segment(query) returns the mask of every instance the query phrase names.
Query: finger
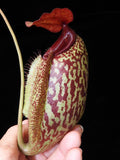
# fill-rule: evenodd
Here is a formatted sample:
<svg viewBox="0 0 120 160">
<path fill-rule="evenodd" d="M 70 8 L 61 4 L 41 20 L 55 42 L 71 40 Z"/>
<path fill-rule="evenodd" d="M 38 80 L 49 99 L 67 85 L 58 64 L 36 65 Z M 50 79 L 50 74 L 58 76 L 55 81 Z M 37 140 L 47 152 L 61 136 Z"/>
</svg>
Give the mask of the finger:
<svg viewBox="0 0 120 160">
<path fill-rule="evenodd" d="M 57 156 L 57 159 L 57 160 L 61 160 L 65 158 L 67 153 L 69 153 L 67 152 L 74 148 L 79 148 L 79 147 L 81 144 L 81 136 L 83 132 L 83 127 L 82 127 L 79 125 L 77 125 L 73 130 L 68 133 L 67 133 L 58 146 L 54 153 L 50 156 L 49 160 L 51 160 L 56 159 Z"/>
<path fill-rule="evenodd" d="M 28 120 L 24 120 L 22 123 L 23 126 L 22 131 L 24 142 L 27 143 L 28 141 Z"/>
<path fill-rule="evenodd" d="M 47 158 L 51 156 L 55 151 L 57 148 L 59 144 L 57 143 L 55 146 L 45 152 L 44 153 L 45 157 L 47 157 Z"/>
<path fill-rule="evenodd" d="M 75 130 L 79 130 L 80 127 L 80 134 L 82 135 L 84 131 L 84 127 L 81 125 L 77 125 L 72 129 Z"/>
<path fill-rule="evenodd" d="M 11 127 L 10 127 L 4 135 L 0 141 L 1 146 L 2 145 L 5 145 L 15 148 L 15 149 L 18 148 L 17 145 L 17 137 L 18 127 L 19 126 L 15 125 Z M 26 142 L 28 138 L 28 120 L 24 120 L 26 121 L 23 121 L 23 136 Z"/>
<path fill-rule="evenodd" d="M 10 127 L 7 131 L 2 138 L 0 142 L 1 143 L 4 145 L 10 145 L 14 147 L 18 146 L 17 145 L 17 133 L 18 129 L 16 124 L 15 126 Z"/>
<path fill-rule="evenodd" d="M 12 159 L 10 158 L 14 156 L 16 159 L 19 155 L 19 151 L 17 145 L 17 129 L 18 131 L 17 124 L 16 126 L 10 127 L 0 141 L 0 157 L 3 159 Z"/>
<path fill-rule="evenodd" d="M 81 125 L 76 125 L 78 126 L 74 126 L 76 127 L 70 132 L 66 135 L 65 136 L 61 142 L 59 148 L 63 154 L 64 156 L 67 152 L 67 151 L 73 148 L 75 148 L 80 147 L 81 143 L 81 138 L 83 131 L 83 127 L 79 126 Z"/>
<path fill-rule="evenodd" d="M 70 152 L 69 150 L 65 159 L 66 160 L 82 160 L 82 150 L 79 148 L 73 148 L 75 149 L 71 149 Z"/>
</svg>

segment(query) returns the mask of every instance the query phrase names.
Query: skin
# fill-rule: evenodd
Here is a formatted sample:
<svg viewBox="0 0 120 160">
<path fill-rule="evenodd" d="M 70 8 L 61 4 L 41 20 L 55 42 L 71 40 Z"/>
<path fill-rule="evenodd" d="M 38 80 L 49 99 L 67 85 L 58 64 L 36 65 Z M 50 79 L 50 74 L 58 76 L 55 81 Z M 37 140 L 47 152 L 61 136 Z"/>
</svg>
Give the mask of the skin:
<svg viewBox="0 0 120 160">
<path fill-rule="evenodd" d="M 17 136 L 18 126 L 16 125 L 8 129 L 8 130 L 5 134 L 0 141 L 0 154 L 1 160 L 39 160 L 77 160 L 82 160 L 82 150 L 83 149 L 79 148 L 81 144 L 81 138 L 83 131 L 83 127 L 79 125 L 76 125 L 72 131 L 68 132 L 62 140 L 52 148 L 49 150 L 41 154 L 41 153 L 35 156 L 27 157 L 22 153 L 19 150 L 17 144 Z M 28 120 L 24 120 L 26 121 L 23 121 L 23 136 L 25 141 L 27 141 L 28 122 Z"/>
</svg>

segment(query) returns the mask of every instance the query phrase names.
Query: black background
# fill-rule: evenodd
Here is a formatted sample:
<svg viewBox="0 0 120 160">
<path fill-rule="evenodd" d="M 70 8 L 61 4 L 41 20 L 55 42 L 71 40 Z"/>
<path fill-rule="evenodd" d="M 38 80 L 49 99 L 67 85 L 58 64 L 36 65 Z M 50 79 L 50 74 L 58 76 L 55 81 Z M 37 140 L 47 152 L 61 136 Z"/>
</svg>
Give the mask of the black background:
<svg viewBox="0 0 120 160">
<path fill-rule="evenodd" d="M 19 2 L 12 7 L 1 7 L 9 20 L 17 37 L 22 53 L 24 64 L 25 65 L 31 61 L 30 57 L 34 57 L 39 50 L 43 53 L 51 46 L 58 37 L 60 33 L 56 34 L 51 33 L 45 30 L 46 29 L 31 27 L 33 28 L 26 28 L 24 24 L 25 20 L 34 20 L 38 19 L 43 12 L 51 12 L 52 9 L 57 7 L 62 8 L 66 7 L 70 8 L 73 12 L 74 16 L 74 21 L 70 25 L 76 32 L 78 34 L 82 37 L 86 44 L 89 56 L 89 81 L 88 94 L 85 113 L 79 123 L 84 126 L 84 133 L 82 139 L 83 159 L 104 159 L 104 156 L 107 151 L 108 145 L 110 148 L 108 155 L 107 153 L 108 158 L 113 152 L 115 157 L 119 151 L 119 139 L 120 141 L 119 133 L 120 133 L 118 124 L 119 120 L 119 112 L 113 112 L 117 108 L 115 104 L 116 103 L 112 104 L 112 100 L 116 101 L 117 95 L 113 88 L 117 88 L 113 85 L 119 81 L 113 81 L 113 79 L 118 79 L 119 73 L 115 74 L 114 66 L 116 65 L 119 54 L 117 48 L 119 45 L 119 41 L 114 37 L 118 35 L 119 26 L 120 10 L 112 2 L 111 6 L 104 2 L 82 1 L 80 2 L 75 0 L 57 1 L 47 1 L 45 0 L 41 3 L 37 4 L 33 3 L 31 6 L 18 4 Z M 0 86 L 0 138 L 4 134 L 9 127 L 17 123 L 17 116 L 19 100 L 19 93 L 20 81 L 18 60 L 15 48 L 12 39 L 4 22 L 0 16 Z M 113 132 L 117 130 L 116 134 Z M 113 118 L 115 121 L 113 124 Z M 112 97 L 115 96 L 115 99 Z M 119 102 L 117 105 L 119 106 Z"/>
</svg>

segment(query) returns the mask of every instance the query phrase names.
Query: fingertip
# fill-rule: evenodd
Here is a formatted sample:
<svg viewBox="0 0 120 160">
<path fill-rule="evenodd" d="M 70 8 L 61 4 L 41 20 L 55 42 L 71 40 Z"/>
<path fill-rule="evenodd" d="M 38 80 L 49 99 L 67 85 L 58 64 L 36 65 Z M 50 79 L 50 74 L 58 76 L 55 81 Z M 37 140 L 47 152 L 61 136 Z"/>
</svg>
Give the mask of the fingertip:
<svg viewBox="0 0 120 160">
<path fill-rule="evenodd" d="M 82 135 L 84 131 L 84 127 L 81 125 L 76 125 L 74 129 L 72 130 L 79 131 Z"/>
<path fill-rule="evenodd" d="M 24 120 L 23 120 L 22 124 L 25 125 L 23 124 L 28 124 L 28 119 Z"/>
<path fill-rule="evenodd" d="M 80 127 L 82 131 L 82 134 L 84 132 L 84 128 L 81 124 Z"/>
<path fill-rule="evenodd" d="M 10 127 L 3 136 L 0 141 L 1 143 L 2 144 L 8 146 L 10 145 L 12 148 L 12 146 L 16 147 L 17 145 L 17 133 L 18 129 L 17 125 Z"/>
<path fill-rule="evenodd" d="M 16 136 L 17 136 L 17 133 L 18 129 L 17 125 L 13 125 L 15 126 L 11 126 L 6 132 L 3 137 L 5 137 L 6 138 L 7 136 L 9 140 L 10 138 L 9 137 L 14 138 L 13 135 Z M 13 137 L 11 137 L 11 136 L 12 136 Z"/>
<path fill-rule="evenodd" d="M 27 119 L 22 122 L 23 128 L 22 130 L 24 142 L 27 143 L 28 141 L 28 120 Z"/>
</svg>

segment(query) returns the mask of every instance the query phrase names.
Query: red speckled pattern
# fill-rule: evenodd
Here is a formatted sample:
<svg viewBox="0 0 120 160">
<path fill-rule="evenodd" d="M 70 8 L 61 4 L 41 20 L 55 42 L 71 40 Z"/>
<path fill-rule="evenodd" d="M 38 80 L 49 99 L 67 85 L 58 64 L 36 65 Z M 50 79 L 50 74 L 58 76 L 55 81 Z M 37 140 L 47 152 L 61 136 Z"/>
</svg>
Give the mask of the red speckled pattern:
<svg viewBox="0 0 120 160">
<path fill-rule="evenodd" d="M 83 40 L 78 36 L 77 36 L 75 44 L 66 52 L 65 52 L 54 57 L 51 68 L 50 72 L 49 83 L 46 100 L 45 110 L 43 118 L 39 127 L 40 131 L 33 135 L 33 141 L 32 142 L 33 146 L 33 150 L 36 151 L 37 149 L 41 152 L 45 151 L 51 147 L 56 143 L 61 140 L 66 133 L 79 121 L 84 112 L 87 93 L 88 70 L 88 55 Z M 34 140 L 35 136 L 40 140 L 38 141 Z"/>
</svg>

